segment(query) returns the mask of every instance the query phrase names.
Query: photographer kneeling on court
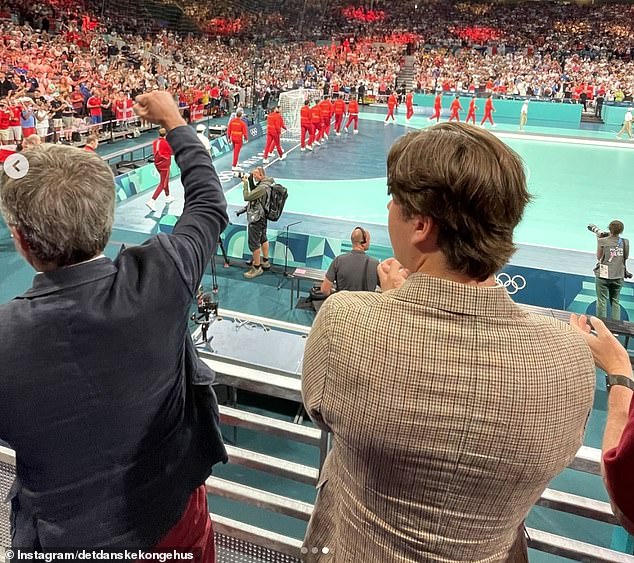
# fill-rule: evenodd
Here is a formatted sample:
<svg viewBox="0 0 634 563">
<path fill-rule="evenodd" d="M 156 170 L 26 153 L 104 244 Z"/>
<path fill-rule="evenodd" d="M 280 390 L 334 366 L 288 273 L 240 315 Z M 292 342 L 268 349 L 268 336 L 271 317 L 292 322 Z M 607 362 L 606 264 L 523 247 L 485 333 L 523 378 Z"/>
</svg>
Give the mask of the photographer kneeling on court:
<svg viewBox="0 0 634 563">
<path fill-rule="evenodd" d="M 269 244 L 267 238 L 267 221 L 265 207 L 268 189 L 274 184 L 274 179 L 266 176 L 263 167 L 258 167 L 249 175 L 242 175 L 243 187 L 243 198 L 247 202 L 248 246 L 253 255 L 251 268 L 243 274 L 247 279 L 255 278 L 271 267 L 269 260 Z"/>
<path fill-rule="evenodd" d="M 614 220 L 609 224 L 609 233 L 604 233 L 595 228 L 593 232 L 597 235 L 597 256 L 598 262 L 595 268 L 597 301 L 596 313 L 598 317 L 607 318 L 607 301 L 609 297 L 612 320 L 620 320 L 620 311 L 619 296 L 627 273 L 626 264 L 629 254 L 629 240 L 621 237 L 624 227 L 622 221 Z"/>
<path fill-rule="evenodd" d="M 321 285 L 320 290 L 324 297 L 328 296 L 334 291 L 374 291 L 378 284 L 377 268 L 380 262 L 366 254 L 370 244 L 370 233 L 359 226 L 353 229 L 351 236 L 352 250 L 335 258 L 331 264 Z"/>
</svg>

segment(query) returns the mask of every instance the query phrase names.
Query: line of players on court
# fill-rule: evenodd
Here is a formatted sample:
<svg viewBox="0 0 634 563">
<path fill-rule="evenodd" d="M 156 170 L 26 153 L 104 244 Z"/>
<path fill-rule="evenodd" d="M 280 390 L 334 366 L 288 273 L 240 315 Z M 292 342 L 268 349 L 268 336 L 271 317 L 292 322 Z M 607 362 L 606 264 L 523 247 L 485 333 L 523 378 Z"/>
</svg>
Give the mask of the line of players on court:
<svg viewBox="0 0 634 563">
<path fill-rule="evenodd" d="M 347 134 L 352 125 L 353 134 L 358 134 L 359 102 L 353 98 L 347 103 L 341 98 L 333 99 L 329 96 L 311 104 L 310 100 L 305 100 L 300 112 L 300 151 L 312 151 L 314 146 L 318 146 L 329 139 L 332 128 L 337 136 L 341 135 L 342 128 Z M 285 160 L 286 154 L 281 145 L 281 133 L 287 129 L 278 105 L 267 116 L 266 142 L 263 157 L 263 163 L 268 163 L 270 154 L 277 152 L 281 160 Z M 233 154 L 232 171 L 240 171 L 239 162 L 240 152 L 244 143 L 248 141 L 248 133 L 246 124 L 242 118 L 242 111 L 238 110 L 236 116 L 230 120 L 227 129 L 227 134 L 233 145 Z M 393 93 L 387 97 L 387 114 L 383 124 L 396 123 L 395 111 L 399 104 L 397 95 Z M 488 121 L 492 127 L 496 127 L 493 118 L 494 109 L 492 96 L 488 96 L 484 106 L 484 115 L 480 123 L 481 127 Z M 451 101 L 449 121 L 460 121 L 460 113 L 463 109 L 458 95 Z M 405 96 L 406 123 L 408 125 L 414 114 L 413 93 L 410 89 Z M 437 93 L 434 103 L 434 112 L 428 120 L 440 122 L 442 110 L 442 94 Z M 471 98 L 465 122 L 476 124 L 476 98 Z"/>
<path fill-rule="evenodd" d="M 359 105 L 357 99 L 351 99 L 347 104 L 342 98 L 337 98 L 333 101 L 329 96 L 319 101 L 315 101 L 312 106 L 310 101 L 306 100 L 300 110 L 300 148 L 302 152 L 307 150 L 312 151 L 314 146 L 318 146 L 328 140 L 331 133 L 331 126 L 337 136 L 341 135 L 342 129 L 348 134 L 351 125 L 353 134 L 358 134 Z M 278 105 L 267 115 L 266 132 L 266 141 L 263 156 L 263 163 L 269 163 L 269 155 L 277 151 L 281 160 L 285 160 L 286 154 L 281 145 L 281 134 L 287 128 Z M 248 139 L 248 131 L 240 111 L 229 122 L 227 128 L 227 134 L 233 145 L 233 154 L 232 171 L 239 170 L 239 156 L 243 145 Z"/>
</svg>

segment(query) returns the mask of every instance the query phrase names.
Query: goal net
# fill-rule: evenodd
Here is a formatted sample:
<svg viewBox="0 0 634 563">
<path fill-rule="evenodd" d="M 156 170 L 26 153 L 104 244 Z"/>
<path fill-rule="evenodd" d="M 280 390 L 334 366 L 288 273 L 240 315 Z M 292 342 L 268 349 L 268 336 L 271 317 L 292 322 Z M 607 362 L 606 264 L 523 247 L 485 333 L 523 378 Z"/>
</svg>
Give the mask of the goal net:
<svg viewBox="0 0 634 563">
<path fill-rule="evenodd" d="M 283 117 L 287 130 L 282 131 L 281 141 L 299 141 L 301 134 L 300 111 L 306 99 L 310 101 L 311 106 L 321 98 L 321 91 L 313 89 L 306 89 L 300 88 L 300 89 L 283 92 L 280 94 L 279 101 L 280 111 Z"/>
</svg>

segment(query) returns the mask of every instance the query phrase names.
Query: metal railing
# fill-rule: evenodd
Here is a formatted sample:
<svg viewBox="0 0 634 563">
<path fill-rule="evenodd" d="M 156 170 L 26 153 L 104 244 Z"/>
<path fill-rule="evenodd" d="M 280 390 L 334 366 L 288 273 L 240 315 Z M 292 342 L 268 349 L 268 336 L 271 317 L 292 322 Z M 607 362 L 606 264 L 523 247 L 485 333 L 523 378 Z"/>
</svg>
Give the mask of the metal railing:
<svg viewBox="0 0 634 563">
<path fill-rule="evenodd" d="M 201 352 L 201 359 L 216 371 L 218 384 L 225 384 L 269 396 L 282 398 L 301 403 L 301 382 L 298 377 L 262 368 L 255 368 L 239 362 L 219 360 L 209 352 Z M 262 560 L 290 563 L 299 560 L 301 540 L 261 529 L 233 519 L 211 514 L 220 543 L 226 550 L 237 549 L 232 542 L 262 550 Z M 268 434 L 320 448 L 320 468 L 328 449 L 328 436 L 319 429 L 296 424 L 222 405 L 220 409 L 220 419 L 223 424 Z M 206 480 L 207 491 L 212 494 L 307 522 L 313 510 L 312 504 L 213 476 Z M 528 529 L 530 548 L 581 561 L 613 563 L 634 563 L 634 556 L 535 529 Z M 316 468 L 229 445 L 227 449 L 231 463 L 302 483 L 315 485 L 320 471 Z M 609 524 L 618 524 L 608 503 L 546 488 L 537 504 L 539 506 Z M 601 450 L 585 447 L 580 448 L 569 468 L 577 471 L 600 475 Z M 5 496 L 15 471 L 15 456 L 12 450 L 0 447 L 0 496 Z M 281 330 L 307 334 L 307 327 L 220 310 L 220 314 L 226 317 L 234 315 Z M 0 506 L 0 545 L 8 545 L 8 506 Z"/>
</svg>

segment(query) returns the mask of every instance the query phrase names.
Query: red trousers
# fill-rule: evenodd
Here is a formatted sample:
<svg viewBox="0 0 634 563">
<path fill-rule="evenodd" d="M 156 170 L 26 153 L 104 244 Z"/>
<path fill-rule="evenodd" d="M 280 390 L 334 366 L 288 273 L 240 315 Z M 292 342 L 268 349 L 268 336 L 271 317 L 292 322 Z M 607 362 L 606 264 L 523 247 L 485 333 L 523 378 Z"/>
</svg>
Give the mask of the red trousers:
<svg viewBox="0 0 634 563">
<path fill-rule="evenodd" d="M 331 134 L 330 133 L 330 129 L 331 121 L 330 116 L 326 117 L 322 117 L 322 136 Z"/>
<path fill-rule="evenodd" d="M 456 121 L 460 122 L 459 112 L 457 111 L 452 111 L 451 113 L 448 121 L 451 121 L 455 119 Z"/>
<path fill-rule="evenodd" d="M 411 119 L 411 118 L 414 114 L 413 106 L 407 106 L 406 109 L 406 119 Z"/>
<path fill-rule="evenodd" d="M 393 107 L 389 107 L 388 105 L 388 111 L 387 116 L 385 120 L 386 122 L 391 116 L 392 120 L 395 120 L 394 111 L 395 108 Z"/>
<path fill-rule="evenodd" d="M 469 112 L 466 118 L 465 122 L 468 123 L 471 121 L 475 126 L 476 123 L 475 112 Z"/>
<path fill-rule="evenodd" d="M 434 114 L 429 118 L 431 119 L 435 119 L 438 121 L 440 120 L 442 108 L 440 107 L 434 107 Z"/>
<path fill-rule="evenodd" d="M 307 123 L 301 123 L 301 148 L 305 148 L 306 142 L 305 140 L 307 133 L 309 137 L 308 140 L 308 145 L 312 145 L 315 139 L 315 129 L 311 123 L 305 124 Z"/>
<path fill-rule="evenodd" d="M 160 180 L 158 185 L 152 197 L 155 201 L 164 190 L 166 196 L 169 196 L 169 180 L 170 170 L 169 168 L 163 169 L 156 168 L 160 176 Z"/>
<path fill-rule="evenodd" d="M 343 114 L 335 114 L 335 120 L 334 127 L 337 133 L 339 134 L 343 119 Z"/>
<path fill-rule="evenodd" d="M 181 519 L 177 523 L 160 541 L 155 547 L 153 551 L 177 550 L 185 552 L 193 552 L 195 556 L 194 563 L 215 563 L 215 554 L 214 533 L 211 519 L 209 515 L 205 485 L 203 484 L 192 493 Z"/>
<path fill-rule="evenodd" d="M 314 136 L 314 140 L 319 141 L 322 139 L 323 135 L 323 130 L 321 122 L 318 123 L 314 122 L 312 124 L 314 132 L 313 134 Z"/>
<path fill-rule="evenodd" d="M 494 123 L 491 112 L 486 112 L 481 122 L 481 126 L 483 124 L 488 120 L 493 125 Z"/>
<path fill-rule="evenodd" d="M 358 130 L 358 115 L 349 114 L 348 120 L 346 125 L 345 128 L 348 129 L 350 125 L 354 122 L 354 130 Z"/>
<path fill-rule="evenodd" d="M 264 155 L 265 160 L 268 157 L 269 153 L 273 151 L 274 148 L 276 148 L 280 157 L 282 156 L 283 152 L 280 143 L 280 134 L 272 134 L 267 132 L 267 137 Z"/>
<path fill-rule="evenodd" d="M 235 167 L 237 166 L 239 160 L 239 156 L 243 143 L 242 138 L 238 140 L 233 141 L 233 162 L 232 166 Z"/>
</svg>

